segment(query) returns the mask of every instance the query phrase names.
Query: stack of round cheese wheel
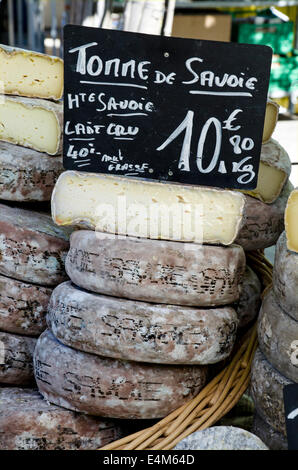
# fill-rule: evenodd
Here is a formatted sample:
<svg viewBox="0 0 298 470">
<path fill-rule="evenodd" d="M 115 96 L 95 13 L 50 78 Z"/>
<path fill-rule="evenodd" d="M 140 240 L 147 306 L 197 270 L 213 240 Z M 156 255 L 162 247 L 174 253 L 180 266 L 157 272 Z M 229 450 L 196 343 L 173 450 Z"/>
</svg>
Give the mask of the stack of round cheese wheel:
<svg viewBox="0 0 298 470">
<path fill-rule="evenodd" d="M 283 232 L 280 237 L 276 246 L 275 259 L 273 274 L 273 287 L 267 294 L 263 301 L 258 322 L 258 329 L 259 349 L 255 356 L 252 367 L 252 377 L 251 386 L 257 414 L 254 425 L 254 432 L 260 436 L 271 449 L 287 449 L 285 412 L 284 408 L 283 387 L 293 383 L 298 383 L 298 257 L 298 253 L 291 252 L 287 248 L 286 232 Z"/>
</svg>

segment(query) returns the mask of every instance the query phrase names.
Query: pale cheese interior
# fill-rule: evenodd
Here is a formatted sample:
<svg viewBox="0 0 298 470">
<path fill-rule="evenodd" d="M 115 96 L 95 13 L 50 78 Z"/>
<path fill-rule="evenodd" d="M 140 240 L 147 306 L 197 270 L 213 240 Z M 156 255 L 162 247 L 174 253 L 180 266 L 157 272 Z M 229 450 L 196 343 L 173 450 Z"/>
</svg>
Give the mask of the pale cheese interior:
<svg viewBox="0 0 298 470">
<path fill-rule="evenodd" d="M 283 171 L 279 169 L 273 167 L 265 163 L 260 162 L 258 180 L 256 189 L 247 191 L 242 191 L 245 193 L 260 199 L 261 200 L 266 203 L 272 203 L 277 199 L 280 194 L 287 179 L 287 174 Z"/>
<path fill-rule="evenodd" d="M 238 229 L 242 219 L 242 212 L 244 204 L 244 197 L 239 193 L 228 191 L 218 191 L 200 187 L 190 187 L 173 184 L 165 184 L 99 175 L 87 174 L 69 171 L 62 174 L 57 182 L 52 199 L 52 213 L 54 221 L 60 225 L 73 225 L 84 222 L 99 231 L 140 237 L 184 241 L 190 241 L 229 244 L 233 242 L 237 235 Z"/>
<path fill-rule="evenodd" d="M 61 99 L 63 92 L 63 62 L 58 59 L 52 58 L 48 56 L 38 56 L 34 54 L 21 51 L 10 54 L 0 49 L 0 77 L 4 87 L 0 92 L 7 94 L 17 94 L 23 96 L 44 98 Z"/>
<path fill-rule="evenodd" d="M 276 106 L 272 103 L 271 102 L 267 102 L 266 108 L 265 119 L 264 125 L 262 142 L 266 142 L 269 140 L 273 133 L 275 129 L 277 121 L 278 115 L 278 107 Z"/>
<path fill-rule="evenodd" d="M 20 103 L 8 100 L 4 100 L 0 105 L 0 140 L 11 142 L 15 144 L 27 146 L 41 152 L 45 152 L 51 154 L 55 154 L 60 140 L 60 131 L 57 119 L 54 112 L 40 107 L 30 107 Z"/>
<path fill-rule="evenodd" d="M 287 239 L 287 246 L 289 250 L 293 251 L 298 253 L 298 188 L 291 193 L 288 201 L 285 213 L 285 227 Z"/>
</svg>

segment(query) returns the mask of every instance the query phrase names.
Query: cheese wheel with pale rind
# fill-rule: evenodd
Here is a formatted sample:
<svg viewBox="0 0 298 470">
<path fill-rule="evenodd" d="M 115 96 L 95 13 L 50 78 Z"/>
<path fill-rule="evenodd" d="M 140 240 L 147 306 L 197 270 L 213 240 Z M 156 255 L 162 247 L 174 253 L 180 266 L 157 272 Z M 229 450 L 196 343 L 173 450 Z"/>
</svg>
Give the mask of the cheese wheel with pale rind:
<svg viewBox="0 0 298 470">
<path fill-rule="evenodd" d="M 37 336 L 46 329 L 46 315 L 49 301 L 52 293 L 52 289 L 32 284 L 26 283 L 0 275 L 0 330 L 21 335 Z"/>
<path fill-rule="evenodd" d="M 24 202 L 41 201 L 50 201 L 52 192 L 57 179 L 63 170 L 62 157 L 60 156 L 55 157 L 9 143 L 4 142 L 0 142 L 0 200 Z"/>
<path fill-rule="evenodd" d="M 37 339 L 28 337 L 16 335 L 0 331 L 0 384 L 19 385 L 28 385 L 34 383 L 33 366 L 33 354 Z"/>
<path fill-rule="evenodd" d="M 262 352 L 258 348 L 255 354 L 252 365 L 251 374 L 251 391 L 257 412 L 266 422 L 276 430 L 286 436 L 285 414 L 284 409 L 283 388 L 293 382 L 282 375 L 268 362 Z"/>
<path fill-rule="evenodd" d="M 0 390 L 0 450 L 95 450 L 123 436 L 120 425 L 114 421 L 84 415 L 48 403 L 42 397 L 37 390 L 7 387 Z"/>
<path fill-rule="evenodd" d="M 286 233 L 283 232 L 276 245 L 273 275 L 273 287 L 276 298 L 279 304 L 285 312 L 298 322 L 298 253 L 287 250 L 287 244 Z"/>
<path fill-rule="evenodd" d="M 246 266 L 246 269 L 241 287 L 240 297 L 238 302 L 235 307 L 239 321 L 238 328 L 242 328 L 248 325 L 252 321 L 253 321 L 258 314 L 261 303 L 261 294 L 262 288 L 261 283 L 258 277 L 252 269 L 248 266 Z"/>
<path fill-rule="evenodd" d="M 0 204 L 0 274 L 23 281 L 48 286 L 54 286 L 67 279 L 64 267 L 64 262 L 69 246 L 69 231 L 56 227 L 49 215 L 18 208 L 15 208 Z"/>
<path fill-rule="evenodd" d="M 206 383 L 207 371 L 207 366 L 171 366 L 130 362 L 106 358 L 83 352 L 70 348 L 58 342 L 50 331 L 46 330 L 39 338 L 35 349 L 34 360 L 35 377 L 41 394 L 50 402 L 68 409 L 89 414 L 113 418 L 134 419 L 146 419 L 161 418 L 178 408 L 196 395 Z"/>
<path fill-rule="evenodd" d="M 82 230 L 73 233 L 71 237 L 71 247 L 66 259 L 66 271 L 72 281 L 78 286 L 94 292 L 112 296 L 150 302 L 194 306 L 219 306 L 231 304 L 239 299 L 239 285 L 245 270 L 245 255 L 243 250 L 240 246 L 234 245 L 227 247 L 134 238 L 135 237 L 115 237 L 88 230 Z"/>
<path fill-rule="evenodd" d="M 107 357 L 144 362 L 166 364 L 209 364 L 221 361 L 230 355 L 235 341 L 238 321 L 235 309 L 227 307 L 203 309 L 161 304 L 152 304 L 96 294 L 79 289 L 70 282 L 65 282 L 57 287 L 53 292 L 49 305 L 48 324 L 54 334 L 62 343 L 79 350 Z"/>
</svg>

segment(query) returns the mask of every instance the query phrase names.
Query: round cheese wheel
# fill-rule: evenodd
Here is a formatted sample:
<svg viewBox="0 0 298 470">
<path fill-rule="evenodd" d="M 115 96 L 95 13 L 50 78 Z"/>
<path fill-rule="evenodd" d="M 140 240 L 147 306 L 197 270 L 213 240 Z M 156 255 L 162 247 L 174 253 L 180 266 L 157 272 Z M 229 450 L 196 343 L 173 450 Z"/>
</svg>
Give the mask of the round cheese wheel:
<svg viewBox="0 0 298 470">
<path fill-rule="evenodd" d="M 287 385 L 294 383 L 275 370 L 271 364 L 266 359 L 262 352 L 258 348 L 253 360 L 251 374 L 251 393 L 255 404 L 256 410 L 261 417 L 272 427 L 279 432 L 286 436 L 286 431 L 284 407 L 283 392 L 283 388 Z"/>
<path fill-rule="evenodd" d="M 32 284 L 26 283 L 0 275 L 0 330 L 21 335 L 38 336 L 46 329 L 46 315 L 48 305 L 52 291 L 52 289 Z"/>
<path fill-rule="evenodd" d="M 255 413 L 253 421 L 252 429 L 251 431 L 256 435 L 268 446 L 270 450 L 288 450 L 288 446 L 287 439 L 284 435 L 280 433 L 273 428 L 260 417 L 258 413 Z"/>
<path fill-rule="evenodd" d="M 4 332 L 0 332 L 0 384 L 21 385 L 28 385 L 34 382 L 33 365 L 33 354 L 37 339 L 12 334 Z"/>
<path fill-rule="evenodd" d="M 72 410 L 111 418 L 146 419 L 163 417 L 182 405 L 195 396 L 206 383 L 207 371 L 207 366 L 175 366 L 155 365 L 122 361 L 101 357 L 72 349 L 58 342 L 50 331 L 46 330 L 39 338 L 35 349 L 34 360 L 35 376 L 41 394 L 50 402 Z"/>
<path fill-rule="evenodd" d="M 287 242 L 285 230 L 280 237 L 276 246 L 273 274 L 273 287 L 276 298 L 279 304 L 285 312 L 298 322 L 298 253 L 287 250 Z"/>
<path fill-rule="evenodd" d="M 114 421 L 84 415 L 47 403 L 42 397 L 37 390 L 7 387 L 0 389 L 0 450 L 95 450 L 109 443 L 122 437 L 121 427 Z"/>
<path fill-rule="evenodd" d="M 258 277 L 252 269 L 247 265 L 246 269 L 241 287 L 240 297 L 238 302 L 235 307 L 239 321 L 238 328 L 242 328 L 246 326 L 255 319 L 258 314 L 261 303 L 261 296 L 262 288 L 261 283 Z"/>
<path fill-rule="evenodd" d="M 298 381 L 298 322 L 294 320 L 281 309 L 277 303 L 274 293 L 271 289 L 263 301 L 258 322 L 258 335 L 260 348 L 268 360 L 281 374 L 297 383 Z"/>
<path fill-rule="evenodd" d="M 235 243 L 237 243 L 243 247 L 245 251 L 264 249 L 273 245 L 275 245 L 280 235 L 284 229 L 284 213 L 289 195 L 294 186 L 288 181 L 281 194 L 273 204 L 267 204 L 257 199 L 247 195 L 245 195 L 246 200 L 244 220 L 243 224 Z"/>
<path fill-rule="evenodd" d="M 107 357 L 136 361 L 166 364 L 209 364 L 221 361 L 229 356 L 232 350 L 236 337 L 237 323 L 237 315 L 234 309 L 230 307 L 212 308 L 206 309 L 160 304 L 153 304 L 90 293 L 76 287 L 69 281 L 58 286 L 53 292 L 49 305 L 48 324 L 54 334 L 62 343 L 79 350 Z"/>
<path fill-rule="evenodd" d="M 56 285 L 68 278 L 67 277 L 64 268 L 64 262 L 69 246 L 69 231 L 60 227 L 56 227 L 49 215 L 22 209 L 15 208 L 0 204 L 0 274 L 23 281 L 48 286 Z"/>
<path fill-rule="evenodd" d="M 66 260 L 66 271 L 73 282 L 78 286 L 94 292 L 119 297 L 158 303 L 198 306 L 220 306 L 230 304 L 239 299 L 239 285 L 245 270 L 245 255 L 243 250 L 240 246 L 232 245 L 228 247 L 204 245 L 188 243 L 111 236 L 88 230 L 80 230 L 71 235 L 71 247 Z"/>
<path fill-rule="evenodd" d="M 50 201 L 52 192 L 56 181 L 63 170 L 62 157 L 60 156 L 55 157 L 26 148 L 5 142 L 0 142 L 0 200 L 27 202 L 28 201 Z"/>
</svg>

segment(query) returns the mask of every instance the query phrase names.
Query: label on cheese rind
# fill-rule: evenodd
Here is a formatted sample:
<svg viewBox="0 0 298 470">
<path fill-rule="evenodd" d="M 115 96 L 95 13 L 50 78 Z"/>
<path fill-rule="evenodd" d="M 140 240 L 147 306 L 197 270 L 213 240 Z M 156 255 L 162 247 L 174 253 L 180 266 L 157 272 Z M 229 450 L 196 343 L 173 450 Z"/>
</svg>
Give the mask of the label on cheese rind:
<svg viewBox="0 0 298 470">
<path fill-rule="evenodd" d="M 267 204 L 259 200 L 245 194 L 246 201 L 244 222 L 239 234 L 235 242 L 243 247 L 247 251 L 262 249 L 275 245 L 280 235 L 284 229 L 284 215 L 285 209 L 289 195 L 293 187 L 289 180 L 285 186 L 281 194 L 275 202 L 271 204 Z"/>
<path fill-rule="evenodd" d="M 279 111 L 279 105 L 275 102 L 271 100 L 268 100 L 267 102 L 264 125 L 262 142 L 265 143 L 270 139 L 275 129 L 277 123 Z"/>
<path fill-rule="evenodd" d="M 262 149 L 261 153 L 257 187 L 255 190 L 247 191 L 242 191 L 252 196 L 257 198 L 266 203 L 272 203 L 278 198 L 291 173 L 291 161 L 289 155 L 279 143 L 273 139 L 270 139 L 267 143 L 262 145 Z"/>
<path fill-rule="evenodd" d="M 271 426 L 276 430 L 286 436 L 286 429 L 284 408 L 283 389 L 286 385 L 292 384 L 293 382 L 282 375 L 268 362 L 258 347 L 253 360 L 251 372 L 251 392 L 255 405 L 257 413 Z"/>
<path fill-rule="evenodd" d="M 263 300 L 258 321 L 258 336 L 260 348 L 270 363 L 283 375 L 294 382 L 298 382 L 298 322 L 285 313 L 279 306 L 272 289 L 271 289 Z"/>
<path fill-rule="evenodd" d="M 288 200 L 285 212 L 285 226 L 287 241 L 287 245 L 288 249 L 297 253 L 298 253 L 298 188 L 295 188 L 290 195 Z"/>
<path fill-rule="evenodd" d="M 283 310 L 295 320 L 298 321 L 298 307 L 297 309 L 298 301 L 298 253 L 296 253 L 287 249 L 287 239 L 286 234 L 284 231 L 278 240 L 276 246 L 273 273 L 273 287 L 277 301 Z"/>
<path fill-rule="evenodd" d="M 53 102 L 45 100 L 20 97 L 4 96 L 0 103 L 0 121 L 2 125 L 0 127 L 0 140 L 30 148 L 40 152 L 44 152 L 51 155 L 61 154 L 62 150 L 62 138 L 61 129 L 63 125 L 63 102 Z"/>
<path fill-rule="evenodd" d="M 64 344 L 79 350 L 106 357 L 142 362 L 166 364 L 209 364 L 219 362 L 230 355 L 235 341 L 238 321 L 235 309 L 227 307 L 202 309 L 169 305 L 155 304 L 99 295 L 79 289 L 70 282 L 65 282 L 54 290 L 49 304 L 47 322 L 56 338 Z"/>
<path fill-rule="evenodd" d="M 69 247 L 69 237 L 70 231 L 64 228 L 55 226 L 50 216 L 46 214 L 23 209 L 10 207 L 0 203 L 0 274 L 17 279 L 21 281 L 47 286 L 55 286 L 67 279 L 64 267 L 65 258 Z"/>
<path fill-rule="evenodd" d="M 34 150 L 15 145 L 7 142 L 0 142 L 0 200 L 24 202 L 43 201 L 50 201 L 52 192 L 55 184 L 59 176 L 63 171 L 62 156 L 49 156 L 45 153 L 41 153 Z"/>
<path fill-rule="evenodd" d="M 52 212 L 53 220 L 59 225 L 74 225 L 82 223 L 99 232 L 148 238 L 229 245 L 234 241 L 238 233 L 242 222 L 245 199 L 239 192 L 187 185 L 158 183 L 146 180 L 139 181 L 129 178 L 72 171 L 65 171 L 59 178 L 54 189 L 52 197 Z"/>
<path fill-rule="evenodd" d="M 58 57 L 51 56 L 36 52 L 8 46 L 0 44 L 0 69 L 1 85 L 4 89 L 0 92 L 9 95 L 18 95 L 28 97 L 32 97 L 57 100 L 61 99 L 63 92 L 64 71 L 63 60 Z"/>
<path fill-rule="evenodd" d="M 71 235 L 71 245 L 66 259 L 65 266 L 66 271 L 71 280 L 78 286 L 97 293 L 136 300 L 159 303 L 196 306 L 218 306 L 227 305 L 237 301 L 239 297 L 240 285 L 245 269 L 245 255 L 242 247 L 235 245 L 225 247 L 206 245 L 189 244 L 157 240 L 140 239 L 132 237 L 115 238 L 111 237 L 99 238 L 97 232 L 85 230 L 78 230 Z"/>
<path fill-rule="evenodd" d="M 36 285 L 18 281 L 17 280 L 0 275 L 0 330 L 21 335 L 38 336 L 46 329 L 46 315 L 49 301 L 52 293 L 52 289 Z"/>
<path fill-rule="evenodd" d="M 262 288 L 261 283 L 258 277 L 252 269 L 247 265 L 246 268 L 242 283 L 241 284 L 241 288 L 239 300 L 235 307 L 239 321 L 238 328 L 242 328 L 246 326 L 255 319 L 258 314 L 261 303 L 261 296 Z"/>
<path fill-rule="evenodd" d="M 0 331 L 0 384 L 11 385 L 29 385 L 34 382 L 33 365 L 33 354 L 37 339 L 12 334 Z"/>
<path fill-rule="evenodd" d="M 0 388 L 0 450 L 95 450 L 122 437 L 124 429 L 120 422 L 84 415 L 47 403 L 37 391 L 29 388 L 11 387 Z"/>
<path fill-rule="evenodd" d="M 149 364 L 123 361 L 102 357 L 76 350 L 63 345 L 55 339 L 50 330 L 46 330 L 39 338 L 34 352 L 34 364 L 35 376 L 39 390 L 46 400 L 59 406 L 91 415 L 124 419 L 151 419 L 163 417 L 190 400 L 202 389 L 206 382 L 207 376 L 207 366 L 181 366 Z"/>
</svg>

